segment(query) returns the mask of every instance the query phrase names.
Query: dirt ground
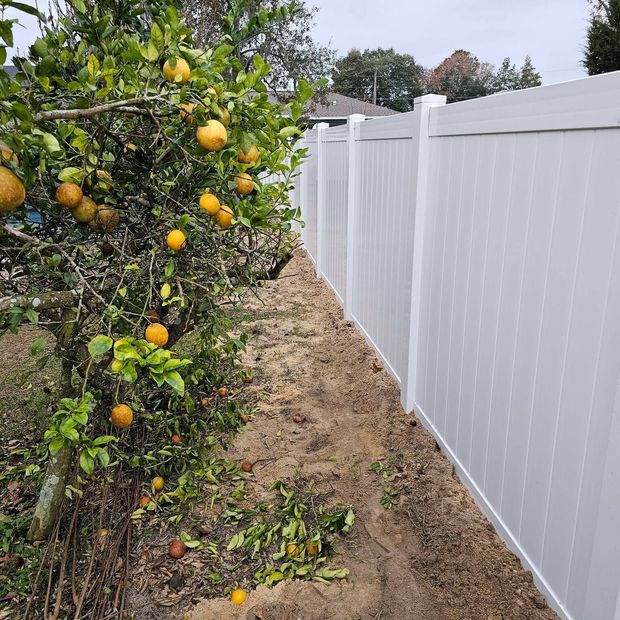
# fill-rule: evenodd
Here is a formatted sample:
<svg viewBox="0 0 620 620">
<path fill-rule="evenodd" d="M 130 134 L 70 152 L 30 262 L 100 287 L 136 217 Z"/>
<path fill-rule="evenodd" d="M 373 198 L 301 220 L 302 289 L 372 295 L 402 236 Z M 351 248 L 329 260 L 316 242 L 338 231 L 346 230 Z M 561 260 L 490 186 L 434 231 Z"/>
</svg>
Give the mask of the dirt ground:
<svg viewBox="0 0 620 620">
<path fill-rule="evenodd" d="M 256 461 L 253 487 L 258 496 L 276 479 L 290 479 L 299 471 L 333 488 L 334 498 L 353 505 L 358 520 L 351 534 L 337 544 L 335 565 L 350 568 L 349 580 L 328 585 L 297 581 L 281 583 L 271 590 L 263 586 L 250 593 L 246 603 L 237 609 L 226 599 L 204 601 L 183 617 L 193 620 L 293 620 L 365 620 L 369 619 L 464 620 L 557 619 L 533 584 L 531 574 L 523 570 L 517 558 L 506 548 L 453 472 L 450 462 L 438 449 L 433 438 L 414 417 L 405 415 L 400 405 L 398 388 L 353 326 L 345 320 L 332 292 L 314 277 L 312 264 L 303 253 L 297 253 L 277 281 L 266 284 L 261 300 L 251 299 L 250 346 L 245 363 L 254 368 L 255 380 L 252 389 L 260 407 L 259 415 L 238 438 L 230 458 Z M 386 484 L 401 490 L 400 502 L 387 511 L 380 503 Z M 371 463 L 380 459 L 395 472 L 386 478 L 368 469 Z M 300 412 L 306 416 L 306 422 L 298 426 L 292 417 Z"/>
</svg>

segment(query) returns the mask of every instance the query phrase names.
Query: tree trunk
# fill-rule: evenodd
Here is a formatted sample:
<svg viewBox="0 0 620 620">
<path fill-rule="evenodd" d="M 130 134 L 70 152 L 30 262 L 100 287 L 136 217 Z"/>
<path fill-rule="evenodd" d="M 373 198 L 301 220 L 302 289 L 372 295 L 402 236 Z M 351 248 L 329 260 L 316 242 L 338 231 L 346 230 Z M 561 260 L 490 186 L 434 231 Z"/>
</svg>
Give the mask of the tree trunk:
<svg viewBox="0 0 620 620">
<path fill-rule="evenodd" d="M 29 541 L 37 541 L 47 539 L 55 523 L 61 503 L 64 497 L 65 486 L 71 469 L 73 448 L 63 448 L 55 455 L 50 458 L 46 474 L 29 531 L 27 537 Z"/>
<path fill-rule="evenodd" d="M 73 452 L 73 447 L 66 447 L 58 451 L 55 455 L 50 457 L 32 522 L 27 535 L 28 541 L 36 541 L 48 539 L 56 520 L 64 497 L 66 484 L 71 471 Z M 73 309 L 67 309 L 63 312 L 61 329 L 57 341 L 57 351 L 62 361 L 59 397 L 73 397 L 72 377 L 74 365 L 74 354 L 73 337 L 77 312 Z"/>
</svg>

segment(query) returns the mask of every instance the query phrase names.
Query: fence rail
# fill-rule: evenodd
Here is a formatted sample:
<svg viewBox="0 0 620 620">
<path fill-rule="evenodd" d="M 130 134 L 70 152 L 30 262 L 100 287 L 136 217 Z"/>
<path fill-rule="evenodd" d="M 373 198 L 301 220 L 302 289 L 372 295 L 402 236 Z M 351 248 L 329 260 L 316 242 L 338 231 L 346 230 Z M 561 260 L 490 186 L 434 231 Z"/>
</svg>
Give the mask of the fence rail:
<svg viewBox="0 0 620 620">
<path fill-rule="evenodd" d="M 347 127 L 318 126 L 304 137 L 309 154 L 299 179 L 304 244 L 322 278 L 334 289 L 347 318 L 354 321 L 401 387 L 403 408 L 416 411 L 453 461 L 462 479 L 505 540 L 533 573 L 547 600 L 565 618 L 592 620 L 620 619 L 620 526 L 620 188 L 620 73 L 449 105 L 435 94 L 419 98 L 412 113 L 367 121 L 353 115 Z"/>
</svg>

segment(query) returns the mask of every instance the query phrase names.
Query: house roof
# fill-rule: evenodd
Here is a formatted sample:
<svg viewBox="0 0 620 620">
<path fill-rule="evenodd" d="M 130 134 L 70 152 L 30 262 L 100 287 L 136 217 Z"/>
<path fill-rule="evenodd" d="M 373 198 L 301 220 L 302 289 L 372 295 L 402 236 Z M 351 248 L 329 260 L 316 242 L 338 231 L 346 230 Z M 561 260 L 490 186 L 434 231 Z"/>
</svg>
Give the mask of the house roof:
<svg viewBox="0 0 620 620">
<path fill-rule="evenodd" d="M 316 101 L 312 100 L 308 103 L 306 112 L 312 120 L 325 119 L 344 119 L 353 114 L 362 114 L 368 117 L 388 116 L 398 114 L 398 112 L 389 108 L 377 105 L 333 92 L 328 92 L 323 96 L 321 101 Z M 279 91 L 277 96 L 272 93 L 269 94 L 269 99 L 274 102 L 279 101 L 287 101 L 293 93 L 290 91 Z"/>
<path fill-rule="evenodd" d="M 324 100 L 327 103 L 320 102 L 314 103 L 308 114 L 313 118 L 345 118 L 352 114 L 362 114 L 369 117 L 386 116 L 398 114 L 395 110 L 336 93 L 331 92 L 326 94 Z"/>
</svg>

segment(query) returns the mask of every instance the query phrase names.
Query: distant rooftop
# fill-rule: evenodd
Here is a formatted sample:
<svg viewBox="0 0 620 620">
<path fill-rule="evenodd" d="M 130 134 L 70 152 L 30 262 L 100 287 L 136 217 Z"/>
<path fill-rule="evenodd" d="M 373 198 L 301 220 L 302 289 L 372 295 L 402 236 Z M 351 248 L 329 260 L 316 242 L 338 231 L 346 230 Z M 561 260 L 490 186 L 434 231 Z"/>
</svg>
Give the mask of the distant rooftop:
<svg viewBox="0 0 620 620">
<path fill-rule="evenodd" d="M 329 92 L 324 97 L 324 102 L 319 102 L 311 101 L 309 105 L 308 113 L 312 120 L 325 119 L 344 119 L 353 114 L 362 114 L 368 117 L 374 117 L 394 115 L 400 113 L 389 108 L 377 105 L 333 92 Z M 288 92 L 282 92 L 282 98 L 285 102 L 292 93 Z M 275 102 L 276 97 L 270 93 L 269 98 Z"/>
<path fill-rule="evenodd" d="M 329 92 L 325 97 L 326 103 L 316 103 L 313 107 L 310 113 L 313 118 L 337 118 L 346 117 L 352 114 L 362 114 L 369 117 L 386 116 L 398 114 L 398 112 L 388 108 L 336 93 Z"/>
</svg>

